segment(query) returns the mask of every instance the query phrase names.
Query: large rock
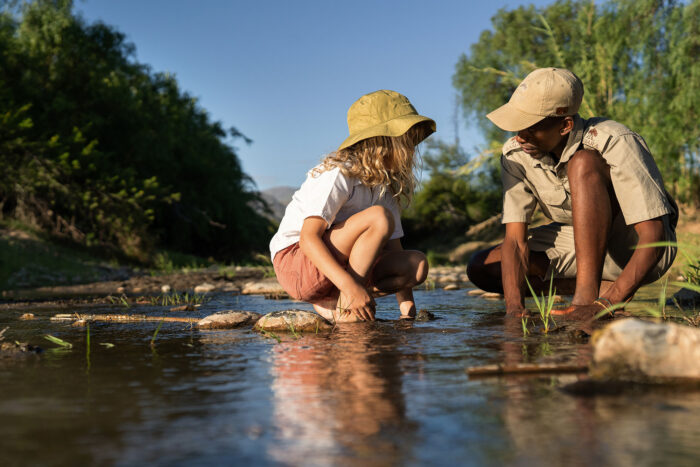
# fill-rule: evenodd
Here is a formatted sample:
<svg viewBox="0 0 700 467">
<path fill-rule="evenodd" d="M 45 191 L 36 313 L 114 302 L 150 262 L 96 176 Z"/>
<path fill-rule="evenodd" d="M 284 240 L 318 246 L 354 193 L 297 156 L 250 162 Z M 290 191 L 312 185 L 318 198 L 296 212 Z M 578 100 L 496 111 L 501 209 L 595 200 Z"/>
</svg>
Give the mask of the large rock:
<svg viewBox="0 0 700 467">
<path fill-rule="evenodd" d="M 241 292 L 243 294 L 281 295 L 286 293 L 282 287 L 277 281 L 276 278 L 268 278 L 257 281 L 252 281 L 245 284 Z"/>
<path fill-rule="evenodd" d="M 644 382 L 666 382 L 675 380 L 700 379 L 700 329 L 692 327 L 668 323 L 653 323 L 631 318 L 614 322 L 594 334 L 593 340 L 594 352 L 590 375 L 596 379 Z"/>
<path fill-rule="evenodd" d="M 309 331 L 313 332 L 332 329 L 334 325 L 316 313 L 302 310 L 286 310 L 272 312 L 261 317 L 255 325 L 255 329 L 278 332 L 288 332 Z"/>
<path fill-rule="evenodd" d="M 253 324 L 262 316 L 258 313 L 246 311 L 226 310 L 210 315 L 202 319 L 197 323 L 197 327 L 201 329 L 230 329 Z"/>
</svg>

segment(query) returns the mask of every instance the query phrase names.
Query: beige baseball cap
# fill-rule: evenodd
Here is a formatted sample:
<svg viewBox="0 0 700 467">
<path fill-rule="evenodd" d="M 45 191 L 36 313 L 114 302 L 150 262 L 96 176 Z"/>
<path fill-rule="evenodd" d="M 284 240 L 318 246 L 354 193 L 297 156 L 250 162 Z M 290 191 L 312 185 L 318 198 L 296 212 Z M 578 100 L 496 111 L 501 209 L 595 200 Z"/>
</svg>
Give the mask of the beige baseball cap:
<svg viewBox="0 0 700 467">
<path fill-rule="evenodd" d="M 550 116 L 560 116 L 575 115 L 578 111 L 582 101 L 584 91 L 582 82 L 575 74 L 568 70 L 560 68 L 541 68 L 533 71 L 525 77 L 516 89 L 507 103 L 487 115 L 490 120 L 501 129 L 508 131 L 519 131 L 525 129 Z"/>
</svg>

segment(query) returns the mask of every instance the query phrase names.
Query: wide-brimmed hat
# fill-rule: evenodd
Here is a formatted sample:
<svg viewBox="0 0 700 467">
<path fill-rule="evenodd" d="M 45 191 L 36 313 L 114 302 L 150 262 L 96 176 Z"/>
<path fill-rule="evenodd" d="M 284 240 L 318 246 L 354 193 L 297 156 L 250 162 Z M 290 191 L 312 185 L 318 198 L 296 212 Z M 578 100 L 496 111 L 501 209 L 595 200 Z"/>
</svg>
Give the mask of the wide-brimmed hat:
<svg viewBox="0 0 700 467">
<path fill-rule="evenodd" d="M 347 120 L 349 132 L 349 137 L 339 146 L 339 151 L 365 139 L 377 136 L 384 136 L 395 137 L 403 135 L 413 126 L 422 122 L 429 122 L 431 130 L 429 134 L 436 131 L 436 124 L 432 119 L 419 115 L 408 99 L 400 93 L 389 90 L 380 90 L 365 95 L 352 104 L 347 113 Z"/>
<path fill-rule="evenodd" d="M 507 103 L 487 115 L 492 122 L 502 129 L 508 131 L 520 131 L 533 125 L 547 117 L 575 115 L 578 111 L 582 101 L 584 92 L 582 82 L 575 74 L 568 70 L 560 68 L 541 68 L 533 71 L 525 77 L 516 89 Z"/>
</svg>

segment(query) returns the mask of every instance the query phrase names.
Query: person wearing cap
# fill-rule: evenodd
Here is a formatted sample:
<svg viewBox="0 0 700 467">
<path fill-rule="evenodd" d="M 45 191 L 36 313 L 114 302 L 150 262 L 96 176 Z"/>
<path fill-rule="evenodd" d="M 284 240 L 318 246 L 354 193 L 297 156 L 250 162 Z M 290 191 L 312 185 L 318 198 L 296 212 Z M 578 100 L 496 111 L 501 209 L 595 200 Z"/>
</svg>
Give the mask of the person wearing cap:
<svg viewBox="0 0 700 467">
<path fill-rule="evenodd" d="M 347 114 L 349 136 L 337 150 L 325 156 L 319 165 L 308 172 L 306 179 L 287 207 L 279 228 L 269 244 L 277 280 L 291 297 L 313 304 L 316 311 L 327 319 L 337 322 L 374 320 L 375 306 L 373 295 L 396 293 L 401 318 L 413 318 L 416 310 L 411 288 L 425 281 L 428 271 L 427 259 L 422 252 L 403 250 L 400 241 L 403 234 L 400 218 L 401 200 L 405 205 L 411 200 L 415 184 L 414 168 L 416 146 L 436 130 L 435 121 L 419 114 L 406 97 L 394 91 L 381 90 L 363 96 L 350 107 Z"/>
<path fill-rule="evenodd" d="M 583 119 L 578 113 L 584 94 L 583 83 L 572 72 L 559 68 L 542 68 L 531 72 L 515 90 L 509 102 L 487 115 L 500 129 L 517 133 L 504 144 L 501 158 L 503 190 L 503 222 L 506 226 L 504 243 L 474 255 L 467 268 L 470 280 L 483 289 L 504 293 L 507 314 L 522 316 L 526 312 L 523 301 L 526 277 L 536 290 L 547 290 L 551 276 L 560 293 L 574 293 L 570 307 L 552 313 L 575 319 L 590 319 L 606 309 L 611 317 L 615 304 L 627 302 L 640 286 L 657 280 L 670 268 L 677 250 L 672 246 L 635 248 L 647 244 L 674 240 L 679 208 L 665 189 L 661 175 L 643 138 L 620 123 L 603 118 Z M 536 205 L 553 223 L 528 230 Z"/>
</svg>

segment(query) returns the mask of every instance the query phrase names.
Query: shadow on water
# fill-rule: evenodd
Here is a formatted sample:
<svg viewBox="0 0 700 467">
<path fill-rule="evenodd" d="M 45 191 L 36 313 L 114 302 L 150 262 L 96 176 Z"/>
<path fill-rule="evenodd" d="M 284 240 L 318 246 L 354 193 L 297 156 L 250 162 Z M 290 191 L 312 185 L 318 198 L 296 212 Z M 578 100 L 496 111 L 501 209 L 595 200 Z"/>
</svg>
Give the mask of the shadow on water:
<svg viewBox="0 0 700 467">
<path fill-rule="evenodd" d="M 520 320 L 505 320 L 501 302 L 470 297 L 463 291 L 418 291 L 416 301 L 442 319 L 428 322 L 396 321 L 396 304 L 391 297 L 378 299 L 378 316 L 386 321 L 338 327 L 330 333 L 281 337 L 281 343 L 246 329 L 229 331 L 199 331 L 183 324 L 162 324 L 153 347 L 149 345 L 158 323 L 126 324 L 91 324 L 89 355 L 86 329 L 48 321 L 49 315 L 67 310 L 37 310 L 37 321 L 18 321 L 12 311 L 0 317 L 0 329 L 10 325 L 5 337 L 38 344 L 47 349 L 42 355 L 0 359 L 0 413 L 4 414 L 0 430 L 3 465 L 149 464 L 164 465 L 192 463 L 207 465 L 250 463 L 257 465 L 411 465 L 434 464 L 485 465 L 631 465 L 690 464 L 700 456 L 700 392 L 643 388 L 603 392 L 561 390 L 569 384 L 585 385 L 585 375 L 539 375 L 468 379 L 464 370 L 468 366 L 498 363 L 547 362 L 588 362 L 591 350 L 585 339 L 575 339 L 571 323 L 547 335 L 536 330 L 524 338 Z M 295 302 L 219 295 L 198 312 L 203 315 L 223 309 L 243 309 L 265 313 L 281 309 L 309 307 Z M 72 349 L 58 349 L 40 337 L 47 332 L 74 344 Z M 123 311 L 163 315 L 163 308 L 142 307 Z"/>
</svg>

